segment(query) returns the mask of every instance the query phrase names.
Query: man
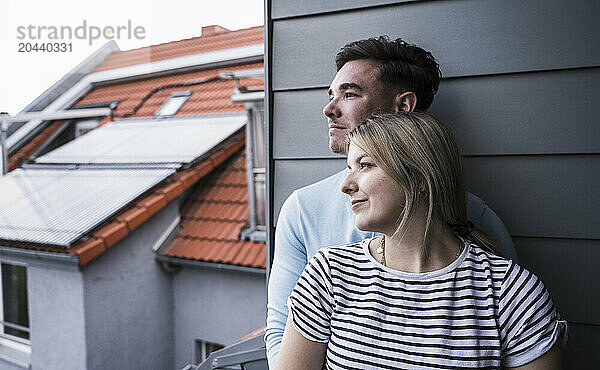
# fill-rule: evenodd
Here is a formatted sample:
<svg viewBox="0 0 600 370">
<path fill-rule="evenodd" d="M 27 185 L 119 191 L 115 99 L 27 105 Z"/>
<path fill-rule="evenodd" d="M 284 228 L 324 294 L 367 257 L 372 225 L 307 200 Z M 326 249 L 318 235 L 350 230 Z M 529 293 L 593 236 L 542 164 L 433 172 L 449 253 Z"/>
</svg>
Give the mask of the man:
<svg viewBox="0 0 600 370">
<path fill-rule="evenodd" d="M 337 73 L 329 88 L 329 102 L 322 110 L 328 121 L 329 146 L 333 152 L 345 154 L 345 137 L 347 133 L 374 113 L 388 113 L 402 111 L 426 111 L 432 102 L 441 78 L 439 67 L 433 56 L 427 51 L 398 39 L 391 41 L 383 36 L 376 39 L 361 40 L 347 44 L 336 55 Z M 371 237 L 372 233 L 359 231 L 354 225 L 354 217 L 348 197 L 340 191 L 340 185 L 346 175 L 346 169 L 323 180 L 295 191 L 290 195 L 283 205 L 278 218 L 275 237 L 275 254 L 269 280 L 267 325 L 265 338 L 269 363 L 273 365 L 277 356 L 288 314 L 287 299 L 308 261 L 321 247 L 345 244 Z M 467 209 L 469 219 L 499 244 L 507 258 L 517 258 L 511 238 L 500 219 L 481 199 L 469 194 Z"/>
</svg>

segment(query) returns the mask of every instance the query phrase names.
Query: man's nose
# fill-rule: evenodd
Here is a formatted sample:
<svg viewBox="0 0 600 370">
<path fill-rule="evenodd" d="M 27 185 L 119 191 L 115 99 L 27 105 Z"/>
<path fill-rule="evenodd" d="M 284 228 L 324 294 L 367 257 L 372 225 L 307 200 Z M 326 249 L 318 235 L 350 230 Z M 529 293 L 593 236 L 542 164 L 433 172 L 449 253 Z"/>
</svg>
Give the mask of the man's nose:
<svg viewBox="0 0 600 370">
<path fill-rule="evenodd" d="M 332 99 L 328 104 L 324 106 L 323 110 L 323 114 L 328 118 L 334 118 L 339 117 L 339 110 L 336 103 L 335 99 Z"/>
</svg>

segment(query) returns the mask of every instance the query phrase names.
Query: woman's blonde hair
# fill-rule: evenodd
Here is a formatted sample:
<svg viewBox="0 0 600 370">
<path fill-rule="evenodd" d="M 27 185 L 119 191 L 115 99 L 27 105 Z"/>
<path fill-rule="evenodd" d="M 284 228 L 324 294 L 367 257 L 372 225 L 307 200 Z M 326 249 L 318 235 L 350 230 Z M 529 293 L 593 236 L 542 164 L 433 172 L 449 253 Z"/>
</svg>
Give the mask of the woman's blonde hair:
<svg viewBox="0 0 600 370">
<path fill-rule="evenodd" d="M 347 145 L 355 144 L 369 155 L 379 167 L 404 189 L 406 201 L 396 233 L 403 235 L 409 226 L 409 221 L 413 219 L 419 202 L 426 202 L 428 210 L 423 240 L 424 246 L 428 237 L 432 219 L 435 215 L 466 238 L 495 254 L 502 255 L 498 246 L 481 231 L 473 229 L 466 216 L 466 196 L 461 157 L 454 137 L 446 126 L 430 114 L 419 112 L 402 112 L 394 114 L 375 115 L 350 132 L 347 139 Z"/>
</svg>

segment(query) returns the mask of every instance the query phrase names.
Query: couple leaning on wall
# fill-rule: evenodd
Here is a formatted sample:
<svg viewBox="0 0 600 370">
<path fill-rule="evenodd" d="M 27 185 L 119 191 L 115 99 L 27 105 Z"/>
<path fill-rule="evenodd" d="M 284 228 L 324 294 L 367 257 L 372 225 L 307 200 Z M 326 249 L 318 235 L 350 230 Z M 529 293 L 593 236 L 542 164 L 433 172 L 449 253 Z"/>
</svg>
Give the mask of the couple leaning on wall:
<svg viewBox="0 0 600 370">
<path fill-rule="evenodd" d="M 329 87 L 329 103 L 322 109 L 328 123 L 329 146 L 332 152 L 347 154 L 347 169 L 309 186 L 294 191 L 283 204 L 276 227 L 274 260 L 269 279 L 267 330 L 265 337 L 270 367 L 281 369 L 338 368 L 560 368 L 561 347 L 566 339 L 567 323 L 562 320 L 542 282 L 533 274 L 518 265 L 513 243 L 501 220 L 480 198 L 466 192 L 461 159 L 454 137 L 442 122 L 425 112 L 432 102 L 441 78 L 438 64 L 431 53 L 403 41 L 380 37 L 348 43 L 335 55 L 337 73 Z"/>
</svg>

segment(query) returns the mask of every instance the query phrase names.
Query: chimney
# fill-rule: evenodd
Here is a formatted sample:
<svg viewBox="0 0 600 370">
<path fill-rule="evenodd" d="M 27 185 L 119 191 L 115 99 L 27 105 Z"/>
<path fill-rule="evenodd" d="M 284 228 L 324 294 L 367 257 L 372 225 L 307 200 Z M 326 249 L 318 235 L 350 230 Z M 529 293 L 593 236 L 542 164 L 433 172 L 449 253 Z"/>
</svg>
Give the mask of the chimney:
<svg viewBox="0 0 600 370">
<path fill-rule="evenodd" d="M 201 37 L 212 36 L 216 34 L 227 32 L 231 31 L 223 27 L 216 25 L 211 25 L 209 26 L 203 26 L 201 32 Z"/>
</svg>

